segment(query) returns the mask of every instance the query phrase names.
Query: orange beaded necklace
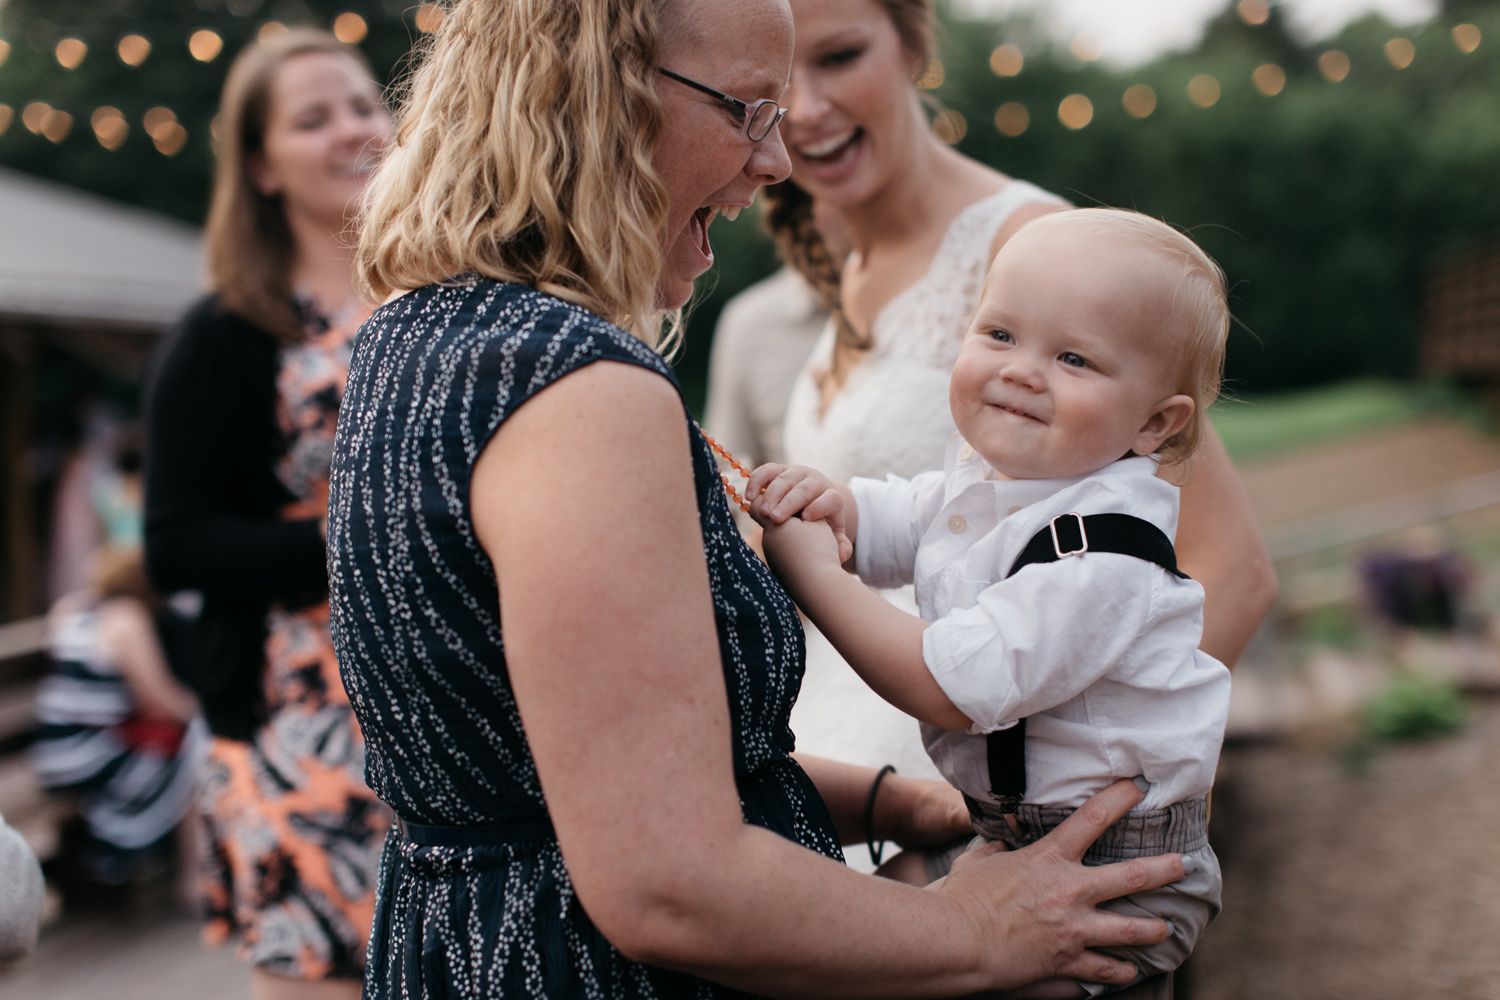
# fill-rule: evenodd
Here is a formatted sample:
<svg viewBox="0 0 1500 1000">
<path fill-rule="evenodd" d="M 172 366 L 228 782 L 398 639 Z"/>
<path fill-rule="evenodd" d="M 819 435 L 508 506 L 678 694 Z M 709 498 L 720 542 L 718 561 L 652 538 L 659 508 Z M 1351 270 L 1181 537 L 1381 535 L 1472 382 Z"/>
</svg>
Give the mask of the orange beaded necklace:
<svg viewBox="0 0 1500 1000">
<path fill-rule="evenodd" d="M 703 436 L 713 452 L 728 462 L 733 469 L 743 478 L 748 481 L 751 473 L 725 448 L 719 444 L 698 424 L 698 429 Z M 749 513 L 749 505 L 747 501 L 731 483 L 727 474 L 721 472 L 721 480 L 726 491 L 732 501 L 736 503 L 741 511 Z"/>
</svg>

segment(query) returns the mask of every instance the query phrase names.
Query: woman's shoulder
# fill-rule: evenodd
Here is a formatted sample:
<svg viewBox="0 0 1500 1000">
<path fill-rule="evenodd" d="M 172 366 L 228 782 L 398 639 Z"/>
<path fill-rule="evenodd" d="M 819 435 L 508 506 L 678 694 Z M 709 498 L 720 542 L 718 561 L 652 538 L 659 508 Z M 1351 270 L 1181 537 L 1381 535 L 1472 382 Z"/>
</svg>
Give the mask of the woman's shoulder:
<svg viewBox="0 0 1500 1000">
<path fill-rule="evenodd" d="M 526 285 L 473 275 L 416 289 L 379 307 L 368 320 L 360 338 L 379 351 L 398 349 L 401 343 L 421 342 L 436 347 L 439 353 L 466 352 L 481 359 L 493 357 L 502 359 L 508 369 L 527 368 L 530 381 L 547 383 L 593 360 L 616 360 L 648 368 L 676 382 L 665 359 L 641 339 L 583 307 Z"/>
</svg>

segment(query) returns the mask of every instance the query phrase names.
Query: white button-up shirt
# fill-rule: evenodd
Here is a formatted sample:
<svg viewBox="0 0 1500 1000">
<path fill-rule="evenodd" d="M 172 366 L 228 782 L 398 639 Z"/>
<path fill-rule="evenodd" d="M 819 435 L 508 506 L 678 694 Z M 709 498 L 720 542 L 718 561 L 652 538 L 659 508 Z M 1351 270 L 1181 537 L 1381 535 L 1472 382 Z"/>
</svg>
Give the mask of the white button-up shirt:
<svg viewBox="0 0 1500 1000">
<path fill-rule="evenodd" d="M 935 764 L 953 785 L 977 799 L 991 801 L 985 734 L 1026 719 L 1027 802 L 1074 808 L 1116 779 L 1143 775 L 1151 786 L 1138 812 L 1204 796 L 1211 787 L 1226 724 L 1231 676 L 1223 665 L 1200 649 L 1204 589 L 1142 558 L 1099 551 L 1028 566 L 1007 580 L 1005 575 L 1029 540 L 1058 514 L 1126 513 L 1144 519 L 1175 538 L 1180 491 L 1156 476 L 1152 458 L 1127 458 L 1086 477 L 1062 480 L 997 480 L 983 459 L 955 434 L 947 449 L 945 469 L 908 479 L 855 479 L 850 484 L 858 504 L 856 571 L 867 584 L 886 588 L 914 582 L 921 616 L 931 624 L 923 638 L 924 660 L 946 695 L 974 724 L 967 732 L 923 726 L 924 741 Z"/>
</svg>

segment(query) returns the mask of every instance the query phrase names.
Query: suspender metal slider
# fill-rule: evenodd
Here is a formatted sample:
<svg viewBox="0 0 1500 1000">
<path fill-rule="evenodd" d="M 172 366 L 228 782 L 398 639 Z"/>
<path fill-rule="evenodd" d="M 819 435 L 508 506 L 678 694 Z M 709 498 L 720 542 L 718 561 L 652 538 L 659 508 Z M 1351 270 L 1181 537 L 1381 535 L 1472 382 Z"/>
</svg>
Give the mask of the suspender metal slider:
<svg viewBox="0 0 1500 1000">
<path fill-rule="evenodd" d="M 1089 543 L 1083 517 L 1075 511 L 1053 517 L 1049 523 L 1054 552 L 1059 560 L 1066 557 L 1084 554 L 1089 551 Z M 1079 541 L 1076 547 L 1065 549 L 1059 539 L 1058 522 L 1071 517 L 1076 523 L 1076 529 Z"/>
</svg>

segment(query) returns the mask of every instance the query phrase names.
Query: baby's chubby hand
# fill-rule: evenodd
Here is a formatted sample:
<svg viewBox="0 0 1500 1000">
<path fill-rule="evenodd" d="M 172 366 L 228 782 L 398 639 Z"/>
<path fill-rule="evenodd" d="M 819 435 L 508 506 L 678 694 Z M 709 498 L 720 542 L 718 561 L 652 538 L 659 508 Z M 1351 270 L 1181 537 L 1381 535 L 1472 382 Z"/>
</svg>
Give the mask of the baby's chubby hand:
<svg viewBox="0 0 1500 1000">
<path fill-rule="evenodd" d="M 751 474 L 747 487 L 751 515 L 767 532 L 768 541 L 773 527 L 784 524 L 795 516 L 806 522 L 825 521 L 837 543 L 838 563 L 846 563 L 853 554 L 853 544 L 849 537 L 852 504 L 838 486 L 822 474 L 811 468 L 770 463 L 759 467 Z"/>
</svg>

